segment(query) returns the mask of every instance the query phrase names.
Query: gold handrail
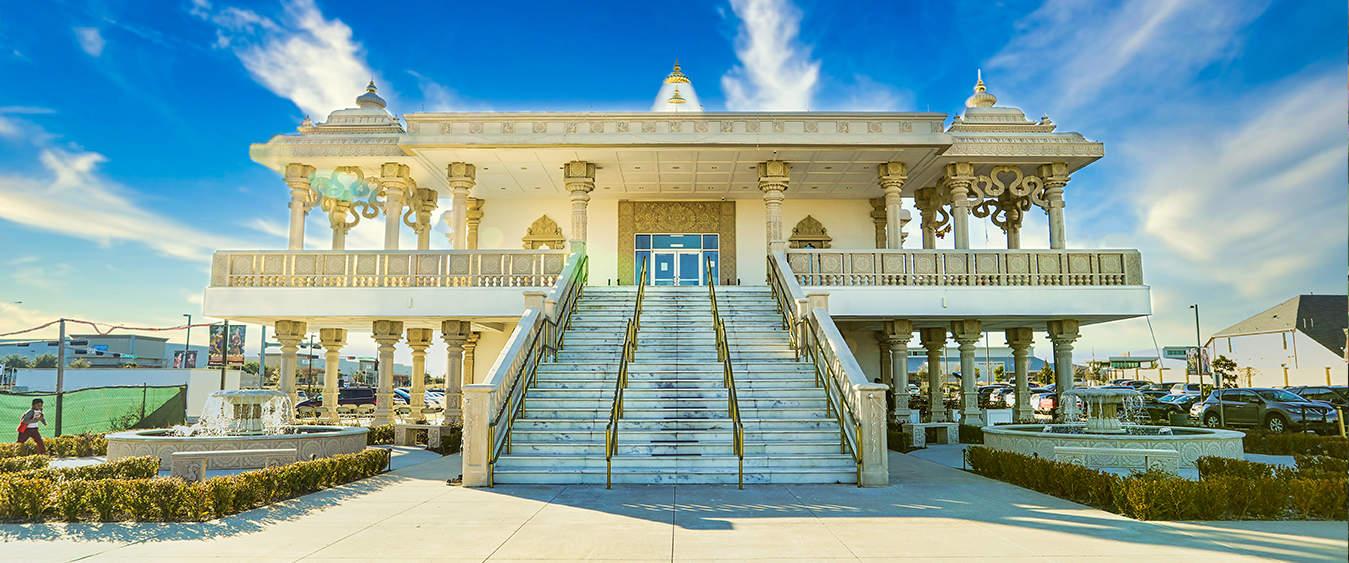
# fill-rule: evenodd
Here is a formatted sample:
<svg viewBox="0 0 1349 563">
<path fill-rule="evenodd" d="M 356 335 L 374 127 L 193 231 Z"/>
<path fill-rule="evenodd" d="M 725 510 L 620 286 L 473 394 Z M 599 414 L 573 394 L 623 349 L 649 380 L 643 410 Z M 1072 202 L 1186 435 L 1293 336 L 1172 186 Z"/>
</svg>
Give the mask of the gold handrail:
<svg viewBox="0 0 1349 563">
<path fill-rule="evenodd" d="M 605 431 L 606 488 L 612 488 L 612 459 L 617 455 L 619 423 L 622 416 L 624 392 L 627 385 L 629 363 L 634 356 L 637 348 L 637 336 L 646 284 L 647 261 L 643 259 L 638 278 L 638 288 L 632 317 L 626 323 L 621 355 L 615 383 L 614 397 Z"/>
<path fill-rule="evenodd" d="M 816 385 L 823 388 L 826 398 L 826 415 L 836 417 L 840 432 L 840 453 L 851 454 L 856 464 L 857 483 L 860 488 L 862 481 L 863 454 L 861 446 L 862 425 L 854 407 L 839 383 L 839 375 L 822 344 L 817 327 L 812 323 L 813 313 L 798 314 L 793 305 L 786 282 L 782 277 L 787 274 L 779 271 L 777 262 L 771 254 L 767 259 L 767 273 L 769 284 L 783 318 L 783 324 L 791 335 L 790 339 L 799 359 L 803 354 L 809 357 L 814 366 Z M 852 434 L 848 433 L 851 425 Z"/>
<path fill-rule="evenodd" d="M 718 358 L 723 364 L 723 383 L 728 392 L 727 410 L 733 424 L 733 453 L 738 457 L 738 488 L 743 489 L 744 463 L 744 427 L 741 419 L 732 363 L 724 322 L 720 317 L 714 278 L 712 274 L 713 266 L 712 260 L 707 260 L 706 276 L 711 306 Z"/>
<path fill-rule="evenodd" d="M 488 486 L 494 486 L 494 468 L 501 455 L 511 453 L 511 432 L 514 420 L 525 413 L 525 397 L 528 388 L 536 383 L 538 366 L 546 352 L 550 352 L 554 358 L 561 347 L 562 334 L 570 322 L 572 311 L 588 279 L 588 256 L 581 256 L 572 280 L 560 280 L 560 283 L 568 283 L 558 306 L 556 321 L 539 311 L 539 320 L 528 336 L 529 340 L 521 357 L 516 363 L 515 374 L 499 407 L 488 426 L 488 446 L 490 450 L 487 462 Z M 504 427 L 501 432 L 502 439 L 498 441 L 498 427 Z"/>
</svg>

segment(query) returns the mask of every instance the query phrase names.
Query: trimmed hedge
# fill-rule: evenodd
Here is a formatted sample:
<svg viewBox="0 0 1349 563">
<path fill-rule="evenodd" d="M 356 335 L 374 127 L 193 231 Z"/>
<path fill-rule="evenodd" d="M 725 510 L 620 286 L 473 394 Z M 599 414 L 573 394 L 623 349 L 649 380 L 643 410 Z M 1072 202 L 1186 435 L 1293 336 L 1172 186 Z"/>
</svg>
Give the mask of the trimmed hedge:
<svg viewBox="0 0 1349 563">
<path fill-rule="evenodd" d="M 982 427 L 972 425 L 958 424 L 959 442 L 963 444 L 983 444 L 984 440 L 984 433 Z"/>
<path fill-rule="evenodd" d="M 72 521 L 198 521 L 230 515 L 378 474 L 388 466 L 390 453 L 387 449 L 369 449 L 364 451 L 213 478 L 198 482 L 187 482 L 174 478 L 99 478 L 83 480 L 57 480 L 39 477 L 0 476 L 0 521 L 36 521 L 49 520 Z"/>
<path fill-rule="evenodd" d="M 1247 430 L 1243 439 L 1244 451 L 1248 453 L 1272 455 L 1320 455 L 1349 460 L 1349 439 L 1336 436 L 1326 436 L 1304 433 L 1274 433 Z"/>
<path fill-rule="evenodd" d="M 1193 481 L 1160 472 L 1146 472 L 1123 477 L 1066 463 L 981 447 L 967 449 L 968 459 L 975 473 L 1069 500 L 1143 520 L 1349 519 L 1349 479 L 1343 473 L 1333 476 L 1318 470 L 1302 471 L 1237 460 L 1206 458 L 1199 459 L 1201 480 Z"/>
<path fill-rule="evenodd" d="M 48 438 L 44 438 L 48 455 L 56 457 L 79 457 L 102 456 L 107 454 L 107 441 L 103 434 L 75 434 Z M 10 442 L 0 444 L 0 458 L 8 458 L 32 455 L 36 454 L 36 446 L 31 440 L 21 444 Z"/>
<path fill-rule="evenodd" d="M 394 443 L 394 427 L 391 423 L 385 425 L 371 426 L 367 435 L 367 445 L 389 445 Z"/>
<path fill-rule="evenodd" d="M 44 455 L 29 455 L 23 456 L 4 458 L 0 458 L 0 474 L 10 473 L 35 469 L 46 468 L 52 457 Z"/>
<path fill-rule="evenodd" d="M 84 480 L 109 479 L 132 479 L 153 478 L 159 473 L 160 461 L 157 456 L 141 456 L 121 459 L 104 463 L 73 467 L 52 468 L 47 467 L 0 475 L 0 479 L 9 478 L 39 479 L 62 482 Z"/>
</svg>

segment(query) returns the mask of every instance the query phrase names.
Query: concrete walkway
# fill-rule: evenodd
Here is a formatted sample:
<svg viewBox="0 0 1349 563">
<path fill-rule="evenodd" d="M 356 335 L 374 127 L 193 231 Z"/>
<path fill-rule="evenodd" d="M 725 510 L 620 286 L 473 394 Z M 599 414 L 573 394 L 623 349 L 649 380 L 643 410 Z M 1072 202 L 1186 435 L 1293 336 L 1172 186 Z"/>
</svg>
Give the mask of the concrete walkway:
<svg viewBox="0 0 1349 563">
<path fill-rule="evenodd" d="M 347 486 L 209 523 L 191 524 L 56 524 L 0 526 L 0 560 L 174 560 L 212 558 L 255 562 L 334 559 L 474 561 L 606 559 L 627 561 L 760 560 L 922 560 L 938 558 L 1016 560 L 1122 560 L 1225 561 L 1273 559 L 1345 561 L 1347 528 L 1344 522 L 1151 523 L 1130 520 L 902 454 L 891 454 L 892 486 L 868 490 L 849 486 L 752 486 L 743 491 L 721 486 L 628 486 L 608 490 L 591 486 L 502 486 L 495 489 L 468 489 L 444 484 L 447 477 L 458 474 L 458 456 L 440 458 Z"/>
</svg>

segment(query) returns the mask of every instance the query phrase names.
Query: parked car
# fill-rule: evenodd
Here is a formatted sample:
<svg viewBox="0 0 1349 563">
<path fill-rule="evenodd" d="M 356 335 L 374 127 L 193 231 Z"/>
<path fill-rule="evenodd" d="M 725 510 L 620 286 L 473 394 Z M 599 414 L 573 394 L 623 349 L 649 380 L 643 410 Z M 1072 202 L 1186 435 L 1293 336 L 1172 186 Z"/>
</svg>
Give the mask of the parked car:
<svg viewBox="0 0 1349 563">
<path fill-rule="evenodd" d="M 1155 383 L 1137 388 L 1138 391 L 1147 397 L 1155 399 L 1171 394 L 1171 390 L 1174 384 L 1166 383 Z"/>
<path fill-rule="evenodd" d="M 1175 394 L 1200 394 L 1201 388 L 1200 384 L 1194 383 L 1174 383 L 1170 389 L 1170 393 Z"/>
<path fill-rule="evenodd" d="M 1002 395 L 1006 408 L 1014 408 L 1016 404 L 1016 392 L 1015 387 L 1005 390 Z M 1045 387 L 1032 386 L 1028 388 L 1032 409 L 1035 405 L 1034 398 L 1035 394 L 1049 392 Z"/>
<path fill-rule="evenodd" d="M 1349 409 L 1349 387 L 1343 386 L 1294 386 L 1285 389 L 1309 400 L 1325 402 L 1337 407 L 1344 409 Z"/>
<path fill-rule="evenodd" d="M 1190 418 L 1209 427 L 1218 427 L 1223 420 L 1230 426 L 1260 427 L 1272 432 L 1280 433 L 1290 430 L 1312 430 L 1320 433 L 1329 434 L 1337 431 L 1338 414 L 1328 403 L 1309 400 L 1287 390 L 1268 388 L 1238 388 L 1212 391 L 1204 402 L 1195 402 L 1190 411 Z M 1220 404 L 1223 412 L 1219 412 Z"/>
<path fill-rule="evenodd" d="M 1146 386 L 1151 385 L 1151 383 L 1143 380 L 1121 379 L 1117 379 L 1110 382 L 1112 386 L 1127 386 L 1135 389 L 1139 389 Z"/>
<path fill-rule="evenodd" d="M 372 405 L 376 403 L 376 396 L 375 389 L 370 387 L 347 387 L 339 389 L 338 405 L 363 405 L 368 404 Z M 295 407 L 317 407 L 321 406 L 321 401 L 318 397 L 299 402 Z"/>
<path fill-rule="evenodd" d="M 1173 415 L 1187 417 L 1193 404 L 1202 398 L 1196 394 L 1167 394 L 1157 397 L 1148 397 L 1141 407 L 1149 422 L 1163 424 L 1170 424 Z"/>
<path fill-rule="evenodd" d="M 986 408 L 998 408 L 991 405 L 991 398 L 993 393 L 1011 387 L 1011 385 L 1004 383 L 997 383 L 978 387 L 977 391 L 978 395 L 978 402 L 981 407 Z"/>
</svg>

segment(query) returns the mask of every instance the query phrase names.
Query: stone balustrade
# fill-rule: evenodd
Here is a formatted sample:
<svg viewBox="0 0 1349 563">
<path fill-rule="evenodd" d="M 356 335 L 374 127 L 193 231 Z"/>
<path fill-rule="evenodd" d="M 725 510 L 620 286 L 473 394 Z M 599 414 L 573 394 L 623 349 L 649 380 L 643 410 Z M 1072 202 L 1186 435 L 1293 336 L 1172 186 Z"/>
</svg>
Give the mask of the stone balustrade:
<svg viewBox="0 0 1349 563">
<path fill-rule="evenodd" d="M 289 251 L 219 251 L 213 256 L 210 287 L 262 287 L 266 288 L 325 287 L 369 288 L 380 287 L 545 287 L 553 285 L 562 270 L 568 254 L 565 250 L 328 251 L 293 250 Z"/>
<path fill-rule="evenodd" d="M 938 250 L 870 249 L 860 250 L 809 249 L 787 251 L 788 264 L 797 282 L 804 286 L 1143 286 L 1141 256 L 1138 250 L 1059 250 L 1037 249 L 993 250 Z"/>
</svg>

